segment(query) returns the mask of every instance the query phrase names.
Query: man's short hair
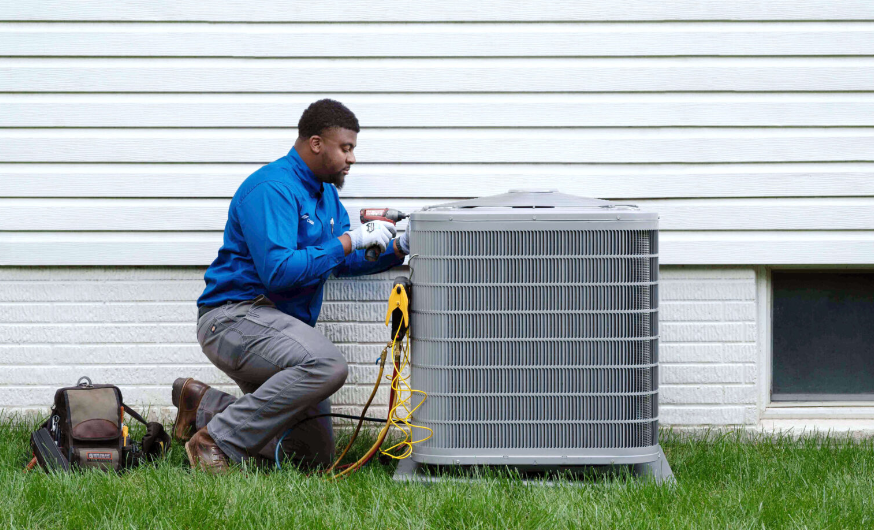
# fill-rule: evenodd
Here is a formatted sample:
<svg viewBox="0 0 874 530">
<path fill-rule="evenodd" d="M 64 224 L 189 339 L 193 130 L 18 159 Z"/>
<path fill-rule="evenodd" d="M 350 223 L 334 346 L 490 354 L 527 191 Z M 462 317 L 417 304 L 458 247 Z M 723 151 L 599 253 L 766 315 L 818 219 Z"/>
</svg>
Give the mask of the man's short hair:
<svg viewBox="0 0 874 530">
<path fill-rule="evenodd" d="M 325 130 L 336 127 L 352 130 L 356 132 L 360 132 L 359 124 L 355 114 L 341 103 L 331 99 L 322 99 L 311 104 L 303 113 L 298 124 L 299 137 L 305 139 L 315 135 L 321 135 Z"/>
</svg>

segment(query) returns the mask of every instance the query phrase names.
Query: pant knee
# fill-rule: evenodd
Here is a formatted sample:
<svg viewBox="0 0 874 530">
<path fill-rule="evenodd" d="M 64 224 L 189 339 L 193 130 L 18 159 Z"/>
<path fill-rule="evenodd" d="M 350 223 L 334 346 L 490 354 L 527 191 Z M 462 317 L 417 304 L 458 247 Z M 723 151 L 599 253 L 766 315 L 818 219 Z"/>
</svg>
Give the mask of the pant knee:
<svg viewBox="0 0 874 530">
<path fill-rule="evenodd" d="M 341 388 L 347 379 L 348 373 L 348 364 L 338 351 L 333 355 L 325 356 L 319 359 L 320 367 L 324 374 L 326 387 L 329 387 L 332 394 Z"/>
</svg>

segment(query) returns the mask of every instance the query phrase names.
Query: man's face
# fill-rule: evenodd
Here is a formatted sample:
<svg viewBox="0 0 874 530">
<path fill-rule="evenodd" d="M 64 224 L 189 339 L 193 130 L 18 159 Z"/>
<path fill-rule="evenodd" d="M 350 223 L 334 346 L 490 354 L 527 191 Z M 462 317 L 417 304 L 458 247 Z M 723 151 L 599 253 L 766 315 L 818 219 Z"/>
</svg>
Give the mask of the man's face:
<svg viewBox="0 0 874 530">
<path fill-rule="evenodd" d="M 356 162 L 354 151 L 357 141 L 357 132 L 347 129 L 336 127 L 323 131 L 320 137 L 318 157 L 319 163 L 319 170 L 314 172 L 321 182 L 334 184 L 337 189 L 342 189 L 347 175 L 351 167 Z"/>
</svg>

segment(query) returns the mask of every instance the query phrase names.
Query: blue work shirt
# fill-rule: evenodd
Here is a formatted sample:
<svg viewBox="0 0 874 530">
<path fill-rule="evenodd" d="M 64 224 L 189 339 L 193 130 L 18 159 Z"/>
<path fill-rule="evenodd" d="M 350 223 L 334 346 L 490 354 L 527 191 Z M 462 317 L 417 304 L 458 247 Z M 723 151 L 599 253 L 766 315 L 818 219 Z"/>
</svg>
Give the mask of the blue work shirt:
<svg viewBox="0 0 874 530">
<path fill-rule="evenodd" d="M 321 183 L 293 148 L 287 155 L 261 168 L 247 178 L 237 190 L 230 204 L 223 242 L 217 256 L 205 273 L 206 287 L 196 305 L 217 306 L 229 301 L 249 300 L 263 294 L 275 303 L 278 309 L 314 327 L 321 309 L 324 284 L 332 272 L 338 277 L 371 274 L 384 271 L 403 262 L 394 252 L 394 240 L 376 262 L 366 261 L 364 249 L 355 251 L 346 256 L 338 237 L 350 229 L 350 220 L 334 185 Z"/>
</svg>

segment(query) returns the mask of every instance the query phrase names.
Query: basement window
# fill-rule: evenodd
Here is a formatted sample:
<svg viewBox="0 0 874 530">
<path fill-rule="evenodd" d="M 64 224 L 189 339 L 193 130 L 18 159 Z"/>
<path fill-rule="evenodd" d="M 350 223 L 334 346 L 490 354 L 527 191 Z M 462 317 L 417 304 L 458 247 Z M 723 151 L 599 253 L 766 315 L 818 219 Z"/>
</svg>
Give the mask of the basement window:
<svg viewBox="0 0 874 530">
<path fill-rule="evenodd" d="M 867 272 L 818 272 L 772 271 L 773 294 L 772 337 L 772 401 L 874 401 L 874 274 Z"/>
</svg>

